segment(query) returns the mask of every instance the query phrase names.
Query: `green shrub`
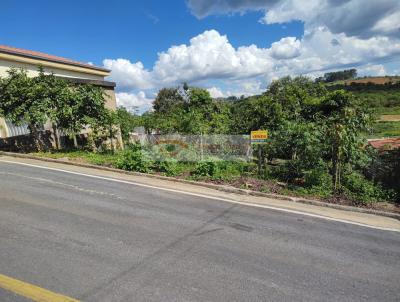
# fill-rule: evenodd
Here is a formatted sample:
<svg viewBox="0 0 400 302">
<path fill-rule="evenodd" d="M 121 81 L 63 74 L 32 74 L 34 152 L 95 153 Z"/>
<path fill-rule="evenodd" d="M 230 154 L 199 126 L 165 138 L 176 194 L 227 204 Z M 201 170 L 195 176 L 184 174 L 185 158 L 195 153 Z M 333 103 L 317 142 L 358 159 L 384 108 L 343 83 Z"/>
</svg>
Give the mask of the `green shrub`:
<svg viewBox="0 0 400 302">
<path fill-rule="evenodd" d="M 304 173 L 304 184 L 305 190 L 308 194 L 312 194 L 321 197 L 328 197 L 332 195 L 332 176 L 330 175 L 326 166 L 322 164 L 323 165 L 319 165 L 313 169 Z"/>
<path fill-rule="evenodd" d="M 213 179 L 226 180 L 230 180 L 236 177 L 239 177 L 245 174 L 245 173 L 248 169 L 248 164 L 244 162 L 222 161 L 218 161 L 220 162 L 216 162 L 217 168 L 213 176 L 212 177 Z"/>
<path fill-rule="evenodd" d="M 154 168 L 156 171 L 164 173 L 167 176 L 175 176 L 180 174 L 181 172 L 181 168 L 178 162 L 173 160 L 169 160 L 167 161 L 156 161 L 154 164 Z"/>
<path fill-rule="evenodd" d="M 148 173 L 150 170 L 151 162 L 145 158 L 142 152 L 140 145 L 131 145 L 128 149 L 122 152 L 118 157 L 116 163 L 116 167 L 122 169 L 130 171 L 135 171 L 144 173 Z"/>
<path fill-rule="evenodd" d="M 383 190 L 380 186 L 375 184 L 371 181 L 367 180 L 361 173 L 355 171 L 344 175 L 343 180 L 343 188 L 345 195 L 349 197 L 357 203 L 358 202 L 362 204 L 367 204 L 375 202 L 384 200 L 388 197 L 388 193 Z"/>
<path fill-rule="evenodd" d="M 197 163 L 194 169 L 191 173 L 192 176 L 199 177 L 213 177 L 216 173 L 218 168 L 216 162 L 210 161 L 202 161 Z"/>
</svg>

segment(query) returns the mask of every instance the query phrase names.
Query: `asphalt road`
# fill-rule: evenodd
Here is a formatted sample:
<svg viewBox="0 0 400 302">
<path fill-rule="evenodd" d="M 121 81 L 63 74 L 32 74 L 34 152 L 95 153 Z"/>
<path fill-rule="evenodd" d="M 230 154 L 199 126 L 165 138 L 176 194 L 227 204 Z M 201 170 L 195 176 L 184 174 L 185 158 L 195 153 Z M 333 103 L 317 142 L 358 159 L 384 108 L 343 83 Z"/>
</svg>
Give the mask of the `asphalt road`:
<svg viewBox="0 0 400 302">
<path fill-rule="evenodd" d="M 234 204 L 203 198 L 49 170 L 0 162 L 0 273 L 83 301 L 328 301 L 400 301 L 400 234 L 316 218 Z M 10 292 L 0 289 L 0 301 L 29 301 Z"/>
</svg>

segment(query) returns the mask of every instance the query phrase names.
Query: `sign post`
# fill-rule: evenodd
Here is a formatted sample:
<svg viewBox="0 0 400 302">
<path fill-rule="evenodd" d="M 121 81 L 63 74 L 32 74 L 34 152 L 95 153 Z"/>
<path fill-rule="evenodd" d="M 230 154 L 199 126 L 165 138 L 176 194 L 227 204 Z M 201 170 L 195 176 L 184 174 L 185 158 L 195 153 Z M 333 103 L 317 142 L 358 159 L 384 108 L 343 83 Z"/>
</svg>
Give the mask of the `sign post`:
<svg viewBox="0 0 400 302">
<path fill-rule="evenodd" d="M 250 140 L 251 138 L 251 145 L 258 145 L 258 172 L 261 177 L 262 167 L 262 150 L 261 145 L 266 144 L 268 140 L 268 131 L 266 130 L 259 130 L 255 131 L 251 131 Z"/>
</svg>

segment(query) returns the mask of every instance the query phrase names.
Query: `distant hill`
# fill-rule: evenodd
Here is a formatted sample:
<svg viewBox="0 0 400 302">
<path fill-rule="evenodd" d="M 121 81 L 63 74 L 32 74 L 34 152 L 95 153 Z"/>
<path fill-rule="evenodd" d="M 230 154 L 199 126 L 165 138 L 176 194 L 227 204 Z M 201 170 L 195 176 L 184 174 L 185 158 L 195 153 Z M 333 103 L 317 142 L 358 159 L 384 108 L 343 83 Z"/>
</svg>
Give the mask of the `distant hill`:
<svg viewBox="0 0 400 302">
<path fill-rule="evenodd" d="M 342 89 L 350 91 L 359 98 L 368 108 L 372 108 L 378 115 L 378 121 L 375 125 L 372 133 L 369 137 L 374 138 L 400 136 L 400 76 L 383 76 L 381 77 L 369 77 L 352 79 L 327 83 L 326 86 L 329 90 Z"/>
<path fill-rule="evenodd" d="M 353 79 L 345 80 L 344 83 L 346 85 L 350 85 L 354 83 L 366 84 L 370 83 L 379 85 L 390 84 L 395 84 L 400 82 L 400 76 L 381 76 L 379 77 L 368 77 Z"/>
</svg>

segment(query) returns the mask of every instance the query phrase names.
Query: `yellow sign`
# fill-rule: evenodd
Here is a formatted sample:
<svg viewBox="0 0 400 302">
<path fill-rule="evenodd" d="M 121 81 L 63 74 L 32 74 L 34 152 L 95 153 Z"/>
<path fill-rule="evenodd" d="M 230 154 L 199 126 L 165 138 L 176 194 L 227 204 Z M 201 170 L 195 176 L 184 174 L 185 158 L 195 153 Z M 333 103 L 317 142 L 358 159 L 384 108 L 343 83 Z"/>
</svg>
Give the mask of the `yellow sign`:
<svg viewBox="0 0 400 302">
<path fill-rule="evenodd" d="M 254 144 L 258 144 L 267 142 L 268 138 L 268 131 L 266 130 L 258 130 L 256 131 L 251 131 L 251 143 Z"/>
</svg>

